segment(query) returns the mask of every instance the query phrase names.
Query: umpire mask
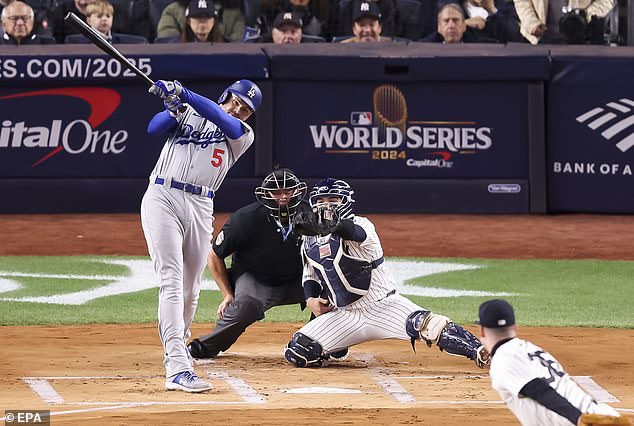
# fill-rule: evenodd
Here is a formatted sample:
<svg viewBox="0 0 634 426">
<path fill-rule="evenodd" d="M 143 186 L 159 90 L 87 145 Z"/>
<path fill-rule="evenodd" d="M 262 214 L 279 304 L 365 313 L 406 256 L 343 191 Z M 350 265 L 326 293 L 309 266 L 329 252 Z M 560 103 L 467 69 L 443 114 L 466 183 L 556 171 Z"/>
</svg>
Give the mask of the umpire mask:
<svg viewBox="0 0 634 426">
<path fill-rule="evenodd" d="M 305 195 L 307 190 L 307 185 L 296 177 L 290 169 L 279 169 L 274 171 L 264 178 L 261 186 L 255 189 L 255 196 L 259 202 L 269 209 L 269 213 L 281 222 L 286 222 L 290 220 L 294 214 L 298 206 Z"/>
</svg>

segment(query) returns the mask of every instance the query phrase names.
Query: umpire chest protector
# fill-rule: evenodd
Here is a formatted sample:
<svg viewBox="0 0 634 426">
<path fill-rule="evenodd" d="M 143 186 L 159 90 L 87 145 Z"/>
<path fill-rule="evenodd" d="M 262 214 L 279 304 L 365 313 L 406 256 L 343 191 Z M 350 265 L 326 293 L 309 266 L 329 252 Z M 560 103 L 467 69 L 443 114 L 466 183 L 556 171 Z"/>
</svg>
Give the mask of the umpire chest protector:
<svg viewBox="0 0 634 426">
<path fill-rule="evenodd" d="M 305 237 L 304 245 L 308 261 L 315 270 L 321 281 L 323 286 L 327 288 L 332 299 L 336 306 L 341 307 L 349 305 L 367 294 L 371 282 L 372 270 L 382 263 L 383 258 L 373 262 L 350 256 L 345 253 L 343 241 L 339 236 L 332 234 L 325 237 L 313 236 Z"/>
</svg>

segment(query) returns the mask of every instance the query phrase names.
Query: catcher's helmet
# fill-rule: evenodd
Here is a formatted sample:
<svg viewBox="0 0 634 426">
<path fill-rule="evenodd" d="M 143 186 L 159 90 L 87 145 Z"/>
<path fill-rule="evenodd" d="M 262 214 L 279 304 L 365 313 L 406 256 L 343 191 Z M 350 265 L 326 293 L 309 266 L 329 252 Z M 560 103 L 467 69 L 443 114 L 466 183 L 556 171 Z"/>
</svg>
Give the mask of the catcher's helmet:
<svg viewBox="0 0 634 426">
<path fill-rule="evenodd" d="M 309 195 L 309 202 L 312 208 L 318 204 L 317 199 L 321 197 L 338 197 L 341 201 L 340 203 L 336 208 L 340 218 L 352 218 L 354 215 L 352 211 L 354 200 L 353 196 L 354 192 L 349 184 L 342 180 L 329 177 L 324 179 L 313 187 Z"/>
<path fill-rule="evenodd" d="M 292 217 L 301 201 L 305 195 L 307 190 L 307 185 L 299 180 L 290 169 L 276 169 L 264 178 L 261 186 L 255 189 L 255 196 L 259 202 L 269 209 L 271 215 L 279 219 L 286 219 Z M 279 197 L 274 197 L 274 191 L 285 190 L 290 193 L 286 198 L 286 204 L 280 204 Z"/>
<path fill-rule="evenodd" d="M 235 95 L 241 99 L 255 112 L 260 105 L 262 100 L 262 94 L 260 89 L 256 84 L 249 80 L 243 79 L 244 80 L 239 80 L 227 87 L 218 99 L 218 104 L 223 104 L 228 98 L 230 93 Z"/>
</svg>

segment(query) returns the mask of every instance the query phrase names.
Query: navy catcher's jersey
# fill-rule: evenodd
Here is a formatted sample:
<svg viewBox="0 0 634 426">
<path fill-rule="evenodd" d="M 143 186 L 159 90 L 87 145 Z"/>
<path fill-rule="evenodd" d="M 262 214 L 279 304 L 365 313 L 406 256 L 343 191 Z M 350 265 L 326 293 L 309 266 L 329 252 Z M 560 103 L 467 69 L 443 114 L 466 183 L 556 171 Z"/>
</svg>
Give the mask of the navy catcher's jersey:
<svg viewBox="0 0 634 426">
<path fill-rule="evenodd" d="M 520 390 L 528 383 L 537 378 L 544 378 L 554 390 L 567 400 L 582 413 L 604 414 L 618 416 L 616 410 L 606 404 L 598 403 L 574 382 L 559 363 L 552 355 L 530 342 L 518 338 L 514 338 L 500 345 L 495 351 L 491 362 L 490 373 L 492 388 L 496 390 L 507 406 L 524 426 L 546 426 L 571 425 L 569 420 L 550 410 L 531 398 L 520 395 Z"/>
<path fill-rule="evenodd" d="M 303 282 L 311 280 L 319 283 L 333 305 L 340 307 L 356 304 L 362 304 L 383 299 L 389 293 L 396 289 L 395 280 L 384 263 L 375 268 L 369 264 L 383 258 L 383 252 L 378 235 L 373 224 L 366 217 L 354 216 L 353 223 L 363 228 L 366 234 L 366 239 L 361 242 L 343 240 L 336 235 L 305 237 L 302 247 L 302 253 L 304 257 L 304 265 Z"/>
<path fill-rule="evenodd" d="M 281 228 L 270 214 L 268 208 L 257 202 L 241 208 L 232 214 L 215 239 L 212 249 L 222 259 L 232 255 L 232 271 L 235 276 L 245 272 L 251 273 L 260 281 L 271 286 L 279 286 L 293 283 L 300 285 L 301 281 L 302 267 L 299 243 L 299 238 L 292 230 Z M 308 209 L 307 203 L 302 202 L 297 210 Z"/>
</svg>

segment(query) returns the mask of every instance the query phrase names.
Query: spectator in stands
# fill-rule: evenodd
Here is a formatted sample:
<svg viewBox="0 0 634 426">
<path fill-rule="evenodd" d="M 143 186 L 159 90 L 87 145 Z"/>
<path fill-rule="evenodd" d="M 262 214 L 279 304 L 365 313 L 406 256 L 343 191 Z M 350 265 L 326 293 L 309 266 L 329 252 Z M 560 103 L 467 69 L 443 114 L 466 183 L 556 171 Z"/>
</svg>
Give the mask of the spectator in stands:
<svg viewBox="0 0 634 426">
<path fill-rule="evenodd" d="M 325 36 L 328 31 L 327 27 L 328 15 L 328 0 L 264 0 L 263 4 L 263 8 L 267 25 L 270 27 L 268 23 L 273 22 L 273 28 L 275 19 L 281 12 L 292 12 L 300 17 L 303 25 L 302 32 L 305 35 L 320 36 Z M 261 32 L 268 32 L 269 28 L 263 28 Z"/>
<path fill-rule="evenodd" d="M 272 42 L 276 44 L 298 44 L 302 42 L 303 30 L 303 23 L 299 14 L 294 12 L 280 12 L 276 17 L 270 35 L 262 37 L 261 42 Z"/>
<path fill-rule="evenodd" d="M 124 44 L 147 43 L 146 39 L 140 36 L 125 34 L 113 33 L 112 30 L 114 11 L 113 5 L 107 0 L 97 0 L 86 6 L 86 20 L 88 24 L 102 35 L 105 39 L 114 44 Z M 65 43 L 90 43 L 90 41 L 82 35 L 78 34 L 70 34 L 65 38 Z"/>
<path fill-rule="evenodd" d="M 80 18 L 86 21 L 86 9 L 89 4 L 96 0 L 60 0 L 53 11 L 51 18 L 52 22 L 52 33 L 58 43 L 64 43 L 67 35 L 79 33 L 72 25 L 64 20 L 65 16 L 71 11 Z M 114 12 L 115 17 L 113 27 L 115 32 L 125 32 L 127 20 L 127 11 L 122 10 L 115 7 Z"/>
<path fill-rule="evenodd" d="M 78 32 L 72 25 L 64 20 L 65 17 L 70 11 L 85 21 L 85 12 L 87 5 L 96 0 L 64 0 L 59 2 L 53 11 L 52 16 L 52 33 L 58 43 L 64 43 L 66 36 L 70 34 L 77 34 Z"/>
<path fill-rule="evenodd" d="M 216 24 L 217 20 L 217 11 L 214 3 L 209 0 L 191 0 L 185 10 L 186 22 L 187 24 L 185 30 L 180 37 L 180 42 L 226 42 L 224 37 Z"/>
<path fill-rule="evenodd" d="M 343 43 L 371 42 L 384 42 L 393 41 L 392 38 L 381 36 L 382 29 L 381 20 L 381 13 L 378 4 L 374 1 L 365 1 L 358 3 L 358 8 L 354 11 L 353 18 L 354 22 L 352 28 L 354 36 L 340 41 Z"/>
<path fill-rule="evenodd" d="M 523 37 L 529 42 L 533 44 L 545 44 L 558 43 L 562 42 L 562 37 L 559 31 L 559 21 L 563 15 L 562 8 L 569 5 L 576 9 L 580 9 L 585 10 L 586 19 L 589 23 L 594 16 L 602 18 L 608 15 L 615 5 L 615 0 L 573 0 L 569 2 L 565 0 L 515 0 L 515 6 L 520 22 L 520 31 Z"/>
<path fill-rule="evenodd" d="M 240 0 L 223 0 L 225 5 L 218 2 L 214 3 L 216 9 L 216 22 L 217 30 L 226 38 L 232 41 L 242 41 L 246 27 L 245 18 L 240 9 Z M 190 0 L 177 0 L 166 7 L 163 11 L 158 24 L 157 33 L 157 38 L 163 39 L 167 38 L 178 37 L 184 32 L 187 25 L 187 20 L 185 14 L 185 10 Z M 207 0 L 200 0 L 204 2 Z"/>
<path fill-rule="evenodd" d="M 262 36 L 256 36 L 246 37 L 245 42 L 250 43 L 256 42 L 263 43 L 288 44 L 310 43 L 321 42 L 326 42 L 325 38 L 319 36 L 307 35 L 303 33 L 303 22 L 300 15 L 294 12 L 280 12 L 273 22 L 273 29 Z"/>
<path fill-rule="evenodd" d="M 23 1 L 32 8 L 35 14 L 33 32 L 37 34 L 51 36 L 51 31 L 49 27 L 48 18 L 50 10 L 49 9 L 52 5 L 50 0 L 25 0 Z M 0 14 L 4 7 L 16 0 L 0 0 Z M 2 24 L 0 24 L 0 36 L 4 35 Z"/>
<path fill-rule="evenodd" d="M 9 4 L 9 3 L 14 0 L 0 0 L 0 14 L 5 6 Z M 2 24 L 0 19 L 0 36 L 4 35 L 3 25 Z"/>
<path fill-rule="evenodd" d="M 461 4 L 465 14 L 465 21 L 468 30 L 470 29 L 473 33 L 479 37 L 485 37 L 492 38 L 502 43 L 511 42 L 519 42 L 523 40 L 519 31 L 519 19 L 517 15 L 513 1 L 505 0 L 449 0 L 449 2 Z M 441 0 L 440 7 L 448 3 Z"/>
<path fill-rule="evenodd" d="M 468 30 L 465 19 L 464 11 L 461 6 L 455 3 L 448 3 L 441 8 L 438 14 L 437 21 L 437 31 L 426 37 L 422 41 L 427 42 L 444 43 L 448 44 L 455 43 L 496 43 L 495 39 L 477 36 L 473 31 Z"/>
<path fill-rule="evenodd" d="M 354 24 L 356 14 L 360 7 L 360 3 L 373 3 L 378 7 L 381 18 L 381 33 L 388 37 L 403 36 L 403 31 L 398 9 L 396 4 L 396 0 L 336 0 L 339 6 L 332 19 L 336 22 L 329 23 L 329 27 L 336 28 L 333 35 L 341 36 L 342 35 L 350 34 L 350 29 Z"/>
<path fill-rule="evenodd" d="M 21 1 L 14 1 L 3 8 L 0 15 L 4 32 L 0 40 L 0 44 L 21 45 L 54 44 L 54 39 L 36 34 L 33 30 L 34 26 L 35 14 L 32 8 L 27 4 Z"/>
</svg>

